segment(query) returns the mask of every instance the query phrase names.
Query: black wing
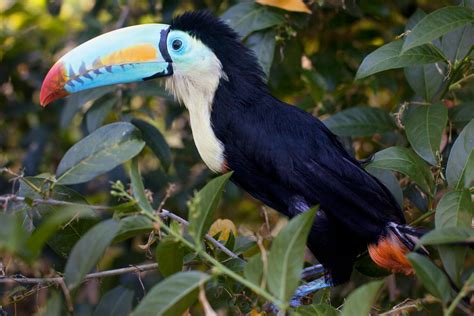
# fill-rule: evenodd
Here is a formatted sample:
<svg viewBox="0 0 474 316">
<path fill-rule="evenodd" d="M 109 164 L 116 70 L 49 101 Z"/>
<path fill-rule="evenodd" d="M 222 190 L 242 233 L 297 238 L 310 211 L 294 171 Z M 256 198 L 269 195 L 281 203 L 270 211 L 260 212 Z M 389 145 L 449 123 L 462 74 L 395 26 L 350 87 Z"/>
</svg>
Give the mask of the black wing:
<svg viewBox="0 0 474 316">
<path fill-rule="evenodd" d="M 270 206 L 284 213 L 289 213 L 285 210 L 295 197 L 303 197 L 305 201 L 311 205 L 319 204 L 329 217 L 333 218 L 358 235 L 371 239 L 378 237 L 388 221 L 404 223 L 404 217 L 396 201 L 386 187 L 362 168 L 357 160 L 349 155 L 334 135 L 318 119 L 295 107 L 286 104 L 270 96 L 262 96 L 258 104 L 252 106 L 239 104 L 220 105 L 213 109 L 212 122 L 217 136 L 224 144 L 227 163 L 234 172 L 233 180 L 254 196 Z"/>
</svg>

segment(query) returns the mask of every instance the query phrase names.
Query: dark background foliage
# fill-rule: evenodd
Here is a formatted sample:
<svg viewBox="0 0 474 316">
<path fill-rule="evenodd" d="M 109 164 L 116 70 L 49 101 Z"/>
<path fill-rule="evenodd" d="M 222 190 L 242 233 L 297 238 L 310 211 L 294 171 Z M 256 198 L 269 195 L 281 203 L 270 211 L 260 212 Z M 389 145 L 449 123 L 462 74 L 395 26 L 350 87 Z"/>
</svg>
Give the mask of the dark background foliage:
<svg viewBox="0 0 474 316">
<path fill-rule="evenodd" d="M 135 149 L 126 148 L 132 158 L 146 144 L 139 156 L 139 165 L 147 195 L 155 208 L 164 200 L 166 209 L 185 218 L 193 206 L 188 200 L 214 177 L 200 159 L 193 142 L 185 108 L 174 101 L 156 81 L 95 90 L 75 95 L 53 104 L 46 109 L 39 107 L 39 90 L 46 72 L 62 54 L 90 38 L 119 27 L 152 22 L 169 23 L 174 16 L 187 10 L 206 9 L 220 15 L 240 33 L 246 45 L 253 48 L 268 76 L 268 83 L 274 95 L 319 117 L 341 138 L 348 150 L 361 160 L 375 156 L 368 169 L 386 184 L 403 205 L 408 222 L 430 228 L 453 228 L 452 235 L 473 233 L 461 229 L 471 229 L 474 168 L 473 148 L 474 88 L 472 81 L 472 47 L 474 40 L 472 21 L 428 41 L 420 50 L 418 57 L 399 57 L 401 43 L 395 56 L 375 50 L 401 37 L 406 46 L 410 32 L 425 14 L 451 5 L 473 7 L 472 1 L 356 1 L 322 0 L 307 2 L 312 14 L 252 3 L 221 0 L 183 1 L 120 1 L 4 0 L 0 5 L 0 167 L 5 168 L 0 176 L 0 195 L 13 193 L 29 198 L 53 198 L 97 205 L 117 205 L 129 199 L 129 171 L 134 168 L 129 161 L 85 182 L 64 180 L 50 191 L 48 182 L 37 177 L 48 178 L 55 174 L 61 180 L 60 164 L 69 148 L 102 126 L 119 121 L 130 122 L 140 130 Z M 5 203 L 4 213 L 26 212 L 31 215 L 23 218 L 0 217 L 0 273 L 47 277 L 66 270 L 71 248 L 97 222 L 113 239 L 118 228 L 109 222 L 110 215 L 100 213 L 65 226 L 35 255 L 21 252 L 22 238 L 8 239 L 12 234 L 34 231 L 44 219 L 35 215 L 55 213 L 56 208 L 28 203 Z M 225 231 L 237 226 L 237 244 L 252 240 L 267 248 L 286 220 L 251 198 L 229 182 L 213 218 L 231 219 L 214 226 L 212 233 L 229 241 Z M 445 312 L 453 297 L 440 294 L 440 270 L 418 258 L 412 258 L 429 277 L 388 276 L 374 306 L 377 312 L 384 312 L 400 304 L 412 312 L 427 315 Z M 87 315 L 123 298 L 123 311 L 135 305 L 156 282 L 171 273 L 160 271 L 138 278 L 132 273 L 85 284 L 74 292 L 75 313 Z M 146 225 L 107 248 L 105 256 L 97 249 L 98 270 L 112 269 L 154 260 L 155 244 L 144 246 L 150 239 Z M 50 308 L 60 296 L 54 289 L 9 284 L 0 286 L 3 309 L 10 313 L 27 314 L 43 310 L 48 299 Z M 215 279 L 206 294 L 213 308 L 232 314 L 262 311 L 263 303 L 252 295 L 243 294 L 241 284 L 225 279 Z M 445 269 L 460 289 L 473 271 L 474 256 L 465 249 L 440 246 L 433 251 L 434 262 Z M 353 289 L 383 275 L 366 258 L 360 261 L 350 283 L 315 295 L 313 302 L 339 307 Z M 380 286 L 365 289 L 359 300 L 371 302 Z M 253 241 L 242 257 L 247 260 L 260 249 Z M 161 239 L 161 256 L 167 257 L 167 249 L 179 248 L 170 239 L 168 247 Z M 203 313 L 203 301 L 190 308 L 193 314 Z M 191 252 L 176 253 L 171 250 L 168 257 L 189 257 Z M 460 219 L 456 223 L 443 226 L 443 217 Z M 465 166 L 461 175 L 448 164 Z M 31 191 L 31 184 L 41 188 L 39 194 Z M 99 159 L 96 165 L 108 165 L 108 161 Z M 89 272 L 95 264 L 82 267 Z"/>
</svg>

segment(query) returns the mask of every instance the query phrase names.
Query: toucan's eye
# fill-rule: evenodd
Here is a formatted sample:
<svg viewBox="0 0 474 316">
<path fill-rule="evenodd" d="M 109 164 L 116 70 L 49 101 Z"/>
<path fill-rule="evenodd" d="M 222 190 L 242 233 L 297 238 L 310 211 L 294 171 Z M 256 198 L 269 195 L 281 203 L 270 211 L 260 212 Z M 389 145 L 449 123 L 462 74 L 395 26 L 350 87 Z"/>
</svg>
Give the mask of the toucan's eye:
<svg viewBox="0 0 474 316">
<path fill-rule="evenodd" d="M 177 39 L 175 39 L 174 41 L 173 39 L 172 46 L 173 50 L 177 51 L 178 50 L 182 47 L 183 44 L 181 40 Z"/>
</svg>

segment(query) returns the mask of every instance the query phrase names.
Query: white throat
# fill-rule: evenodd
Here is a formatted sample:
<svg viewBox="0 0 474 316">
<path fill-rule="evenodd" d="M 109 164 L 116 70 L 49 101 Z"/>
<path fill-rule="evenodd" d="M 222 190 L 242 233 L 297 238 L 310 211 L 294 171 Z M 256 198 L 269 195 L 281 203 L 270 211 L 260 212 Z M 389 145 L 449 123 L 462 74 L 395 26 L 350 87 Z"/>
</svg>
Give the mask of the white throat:
<svg viewBox="0 0 474 316">
<path fill-rule="evenodd" d="M 194 65 L 185 69 L 173 69 L 175 74 L 166 80 L 166 89 L 174 95 L 180 102 L 184 103 L 189 111 L 191 127 L 195 144 L 202 159 L 211 170 L 215 172 L 222 172 L 224 165 L 224 146 L 215 135 L 211 125 L 211 115 L 213 99 L 221 77 L 225 77 L 221 63 L 213 53 L 205 55 L 200 61 L 198 65 Z"/>
</svg>

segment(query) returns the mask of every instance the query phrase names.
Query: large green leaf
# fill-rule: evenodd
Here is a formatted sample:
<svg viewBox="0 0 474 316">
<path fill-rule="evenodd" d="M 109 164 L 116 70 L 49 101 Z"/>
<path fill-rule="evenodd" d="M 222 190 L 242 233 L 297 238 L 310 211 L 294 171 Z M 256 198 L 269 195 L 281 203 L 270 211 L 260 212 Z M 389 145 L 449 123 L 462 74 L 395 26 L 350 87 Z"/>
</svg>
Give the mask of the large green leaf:
<svg viewBox="0 0 474 316">
<path fill-rule="evenodd" d="M 181 315 L 196 299 L 199 286 L 209 280 L 210 276 L 197 271 L 191 271 L 187 272 L 181 272 L 173 275 L 167 278 L 163 281 L 154 286 L 138 305 L 132 314 L 134 316 L 154 316 L 165 315 L 170 316 Z"/>
<path fill-rule="evenodd" d="M 449 301 L 452 296 L 452 292 L 450 284 L 448 279 L 446 276 L 431 260 L 424 256 L 417 253 L 411 253 L 407 255 L 407 257 L 411 263 L 416 273 L 416 275 L 421 281 L 427 290 L 432 294 L 440 299 L 445 303 Z"/>
<path fill-rule="evenodd" d="M 56 174 L 58 183 L 65 184 L 74 184 L 88 181 L 95 177 L 112 169 L 135 156 L 141 151 L 145 144 L 141 138 L 140 133 L 131 123 L 120 122 L 107 125 L 98 129 L 77 143 L 68 150 L 62 159 L 58 167 Z"/>
<path fill-rule="evenodd" d="M 246 279 L 259 286 L 261 285 L 262 278 L 263 276 L 263 265 L 262 258 L 260 253 L 258 253 L 250 258 L 245 266 L 244 271 L 244 275 Z"/>
<path fill-rule="evenodd" d="M 112 219 L 101 222 L 92 228 L 79 240 L 73 248 L 69 256 L 65 269 L 64 277 L 66 285 L 70 288 L 73 288 L 80 284 L 81 281 L 84 277 L 94 266 L 98 261 L 112 241 L 119 228 L 119 223 Z"/>
<path fill-rule="evenodd" d="M 393 131 L 397 129 L 396 125 L 393 119 L 387 111 L 378 108 L 366 107 L 354 107 L 341 111 L 324 121 L 325 125 L 334 133 L 340 136 L 355 136 L 353 137 L 362 136 L 372 136 L 377 133 L 383 133 Z"/>
<path fill-rule="evenodd" d="M 102 298 L 97 306 L 94 311 L 93 316 L 125 316 L 129 315 L 132 309 L 132 305 L 134 297 L 134 291 L 121 286 L 118 286 L 105 294 Z"/>
<path fill-rule="evenodd" d="M 63 218 L 63 210 L 67 213 L 72 211 L 82 215 L 68 222 L 67 225 L 62 225 L 59 228 L 49 224 L 44 228 L 40 228 L 44 231 L 35 233 L 41 235 L 38 240 L 31 239 L 30 250 L 37 247 L 41 247 L 40 238 L 45 238 L 49 247 L 61 257 L 66 258 L 77 241 L 93 226 L 98 222 L 97 214 L 89 206 L 85 198 L 77 192 L 66 186 L 56 184 L 51 192 L 52 181 L 41 177 L 24 177 L 20 181 L 19 195 L 32 199 L 40 199 L 44 197 L 29 186 L 30 185 L 34 186 L 44 192 L 49 192 L 49 198 L 60 201 L 71 202 L 75 204 L 74 206 L 68 206 L 48 204 L 42 204 L 34 205 L 33 209 L 37 211 L 33 221 L 35 226 L 42 225 L 44 219 L 48 218 L 47 221 L 54 216 L 53 222 Z M 54 233 L 50 232 L 50 229 L 54 231 Z"/>
<path fill-rule="evenodd" d="M 347 299 L 344 304 L 341 316 L 365 316 L 369 315 L 371 308 L 375 301 L 378 293 L 380 289 L 384 282 L 382 281 L 374 281 L 367 284 L 361 286 L 352 292 Z"/>
<path fill-rule="evenodd" d="M 86 127 L 89 133 L 90 133 L 99 128 L 109 113 L 117 102 L 117 98 L 110 98 L 102 102 L 98 101 L 93 104 L 85 114 Z"/>
<path fill-rule="evenodd" d="M 403 206 L 403 193 L 401 189 L 400 184 L 398 180 L 391 170 L 382 169 L 374 167 L 370 164 L 364 168 L 370 173 L 370 174 L 374 176 L 384 184 L 389 190 L 395 198 L 399 205 L 399 206 Z"/>
<path fill-rule="evenodd" d="M 244 38 L 252 32 L 272 27 L 280 24 L 284 22 L 284 17 L 271 11 L 267 7 L 256 4 L 252 1 L 245 1 L 232 6 L 220 17 Z"/>
<path fill-rule="evenodd" d="M 132 192 L 134 197 L 137 201 L 140 208 L 144 211 L 150 213 L 154 213 L 154 210 L 151 205 L 146 195 L 144 185 L 140 173 L 138 163 L 138 158 L 134 158 L 132 161 L 130 170 L 131 186 Z"/>
<path fill-rule="evenodd" d="M 113 86 L 107 86 L 98 88 L 81 91 L 73 94 L 66 99 L 66 103 L 61 113 L 60 121 L 60 125 L 61 129 L 68 129 L 73 118 L 79 111 L 81 107 L 90 102 L 92 102 L 113 91 L 117 88 Z"/>
<path fill-rule="evenodd" d="M 442 39 L 442 50 L 449 60 L 450 59 L 453 63 L 456 61 L 465 58 L 469 50 L 474 44 L 474 27 L 471 25 L 467 25 L 452 31 L 445 35 Z"/>
<path fill-rule="evenodd" d="M 373 160 L 368 166 L 384 169 L 387 169 L 399 172 L 409 177 L 424 191 L 431 194 L 434 180 L 429 168 L 423 160 L 410 149 L 402 147 L 391 147 L 378 152 L 374 156 Z"/>
<path fill-rule="evenodd" d="M 421 105 L 409 112 L 405 122 L 405 129 L 408 140 L 416 153 L 426 161 L 433 165 L 437 164 L 437 158 L 439 154 L 442 134 L 447 122 L 448 116 L 448 109 L 441 103 L 430 105 Z"/>
<path fill-rule="evenodd" d="M 10 252 L 11 253 L 16 253 L 20 252 L 24 249 L 26 240 L 28 238 L 28 234 L 22 225 L 22 219 L 20 213 L 12 214 L 7 214 L 3 212 L 0 212 L 0 253 Z"/>
<path fill-rule="evenodd" d="M 290 299 L 299 283 L 304 261 L 304 250 L 309 232 L 313 222 L 317 209 L 313 208 L 293 218 L 279 233 L 272 243 L 268 257 L 268 272 L 267 279 L 269 290 L 281 301 L 286 302 Z"/>
<path fill-rule="evenodd" d="M 459 227 L 463 227 L 467 228 L 471 226 L 473 210 L 473 204 L 469 190 L 465 190 L 461 191 L 454 191 L 446 193 L 439 202 L 436 209 L 435 220 L 436 228 Z"/>
<path fill-rule="evenodd" d="M 156 249 L 156 258 L 158 265 L 160 271 L 163 276 L 169 276 L 182 270 L 183 266 L 184 250 L 178 241 L 171 237 L 161 239 Z"/>
<path fill-rule="evenodd" d="M 471 227 L 473 208 L 471 197 L 469 190 L 465 190 L 461 191 L 455 191 L 445 194 L 438 204 L 436 211 L 435 219 L 436 229 L 457 228 L 462 228 L 467 229 Z M 460 285 L 462 272 L 465 258 L 467 253 L 467 248 L 460 246 L 439 246 L 438 249 L 445 269 L 451 278 L 456 284 Z"/>
<path fill-rule="evenodd" d="M 120 220 L 120 226 L 118 231 L 114 239 L 114 242 L 119 242 L 140 234 L 152 232 L 153 228 L 153 222 L 149 218 L 142 215 L 138 215 L 136 216 L 129 216 L 124 218 Z"/>
<path fill-rule="evenodd" d="M 246 41 L 246 45 L 253 50 L 259 62 L 267 77 L 269 76 L 270 70 L 273 60 L 276 42 L 276 32 L 272 29 L 263 31 L 255 32 L 248 37 Z"/>
<path fill-rule="evenodd" d="M 356 74 L 356 80 L 361 79 L 376 73 L 386 70 L 424 64 L 433 63 L 437 61 L 445 59 L 441 52 L 433 44 L 426 44 L 407 51 L 402 54 L 401 49 L 403 44 L 403 40 L 396 40 L 381 47 L 371 53 L 365 57 Z"/>
<path fill-rule="evenodd" d="M 460 189 L 464 187 L 468 188 L 474 180 L 474 120 L 471 120 L 464 128 L 457 138 L 451 150 L 448 160 L 446 171 L 446 178 L 450 187 Z"/>
<path fill-rule="evenodd" d="M 472 244 L 474 241 L 474 229 L 468 228 L 464 228 L 451 227 L 447 228 L 442 228 L 433 230 L 422 236 L 418 243 L 421 245 L 437 245 L 450 244 L 471 242 Z"/>
<path fill-rule="evenodd" d="M 417 23 L 405 39 L 402 52 L 406 52 L 421 45 L 428 43 L 444 35 L 457 28 L 461 27 L 474 21 L 474 14 L 472 10 L 468 8 L 456 6 L 448 6 L 435 11 L 429 14 Z"/>
<path fill-rule="evenodd" d="M 147 145 L 159 159 L 165 171 L 168 171 L 172 161 L 170 149 L 165 139 L 159 130 L 155 127 L 149 123 L 145 121 L 137 119 L 133 119 L 132 122 L 141 132 L 143 138 Z"/>
<path fill-rule="evenodd" d="M 202 189 L 197 193 L 189 203 L 189 233 L 195 240 L 196 244 L 200 244 L 202 237 L 206 234 L 210 227 L 213 219 L 212 217 L 222 194 L 225 185 L 231 176 L 231 172 L 218 177 L 217 177 L 212 180 Z"/>
<path fill-rule="evenodd" d="M 474 119 L 474 102 L 469 102 L 465 103 L 459 104 L 449 110 L 449 113 L 450 121 L 454 124 L 456 128 L 461 129 L 465 127 L 470 121 Z"/>
<path fill-rule="evenodd" d="M 416 94 L 428 102 L 432 101 L 439 91 L 445 75 L 442 71 L 444 70 L 444 63 L 437 63 L 435 64 L 428 64 L 417 66 L 416 65 L 405 68 L 404 70 L 407 81 Z M 426 14 L 418 8 L 413 15 L 409 19 L 405 27 L 406 32 L 412 29 Z M 437 48 L 441 47 L 441 42 L 439 40 L 432 42 Z"/>
<path fill-rule="evenodd" d="M 26 243 L 26 247 L 30 253 L 30 260 L 34 260 L 40 254 L 43 247 L 50 238 L 55 234 L 64 229 L 63 225 L 75 221 L 80 218 L 91 217 L 95 217 L 95 213 L 87 207 L 75 206 L 66 206 L 62 207 L 57 207 L 55 211 L 50 213 L 40 225 L 31 234 Z"/>
</svg>

